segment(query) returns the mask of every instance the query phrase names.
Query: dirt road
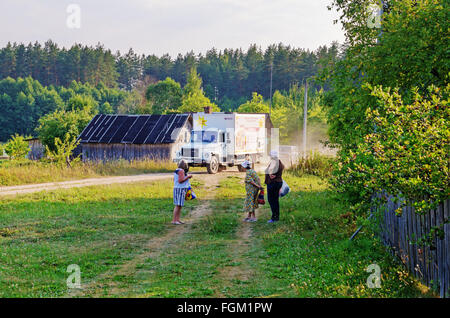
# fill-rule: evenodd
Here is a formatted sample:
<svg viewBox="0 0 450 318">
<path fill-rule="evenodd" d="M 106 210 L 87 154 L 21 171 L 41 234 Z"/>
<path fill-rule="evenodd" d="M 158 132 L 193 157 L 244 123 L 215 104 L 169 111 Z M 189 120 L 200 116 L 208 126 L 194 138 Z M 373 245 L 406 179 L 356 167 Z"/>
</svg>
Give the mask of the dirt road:
<svg viewBox="0 0 450 318">
<path fill-rule="evenodd" d="M 151 173 L 153 174 L 148 174 L 129 176 L 103 177 L 60 182 L 56 182 L 36 184 L 14 186 L 0 187 L 0 197 L 5 196 L 12 196 L 21 194 L 25 194 L 43 191 L 48 191 L 52 190 L 74 188 L 90 186 L 115 184 L 148 181 L 156 181 L 165 179 L 169 179 L 173 177 L 173 173 Z M 213 182 L 220 175 L 228 175 L 239 174 L 239 172 L 232 170 L 228 171 L 224 171 L 216 175 L 210 175 L 205 172 L 191 172 L 195 175 L 199 175 L 202 180 L 209 182 Z"/>
<path fill-rule="evenodd" d="M 131 176 L 103 177 L 104 178 L 94 178 L 70 181 L 36 184 L 4 187 L 0 187 L 0 197 L 3 196 L 23 194 L 45 191 L 89 186 L 100 185 L 105 185 L 121 183 L 126 183 L 146 181 L 155 181 L 165 179 L 172 178 L 172 173 L 156 173 L 152 174 L 148 174 Z"/>
</svg>

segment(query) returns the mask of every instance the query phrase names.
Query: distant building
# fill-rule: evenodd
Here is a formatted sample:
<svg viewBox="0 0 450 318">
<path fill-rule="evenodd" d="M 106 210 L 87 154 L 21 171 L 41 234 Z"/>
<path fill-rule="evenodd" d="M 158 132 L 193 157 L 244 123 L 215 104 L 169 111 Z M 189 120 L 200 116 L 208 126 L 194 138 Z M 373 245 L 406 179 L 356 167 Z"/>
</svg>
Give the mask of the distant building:
<svg viewBox="0 0 450 318">
<path fill-rule="evenodd" d="M 193 123 L 191 114 L 173 114 L 171 115 L 96 115 L 86 127 L 80 135 L 78 139 L 80 141 L 82 161 L 104 161 L 124 159 L 127 160 L 139 160 L 148 159 L 173 160 L 183 144 L 189 142 Z"/>
<path fill-rule="evenodd" d="M 37 138 L 29 138 L 24 140 L 28 142 L 30 149 L 30 150 L 27 156 L 28 159 L 33 160 L 39 160 L 44 157 L 45 152 L 45 148 L 41 141 Z"/>
<path fill-rule="evenodd" d="M 9 159 L 9 156 L 5 153 L 4 149 L 1 149 L 0 147 L 0 160 L 3 159 Z"/>
</svg>

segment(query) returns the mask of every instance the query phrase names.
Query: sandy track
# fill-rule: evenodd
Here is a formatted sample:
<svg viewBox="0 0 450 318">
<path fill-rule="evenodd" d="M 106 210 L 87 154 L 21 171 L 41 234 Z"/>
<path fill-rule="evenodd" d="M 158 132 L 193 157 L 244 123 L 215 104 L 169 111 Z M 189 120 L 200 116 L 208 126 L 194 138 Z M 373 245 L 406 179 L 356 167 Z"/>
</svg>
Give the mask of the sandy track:
<svg viewBox="0 0 450 318">
<path fill-rule="evenodd" d="M 0 196 L 6 196 L 23 194 L 61 189 L 75 188 L 82 187 L 100 185 L 106 185 L 122 183 L 128 183 L 146 181 L 154 181 L 172 178 L 173 174 L 171 173 L 154 173 L 152 174 L 147 174 L 131 176 L 104 177 L 98 178 L 94 178 L 70 181 L 36 184 L 4 187 L 0 187 Z"/>
<path fill-rule="evenodd" d="M 220 291 L 225 287 L 231 287 L 236 281 L 245 282 L 249 281 L 250 277 L 254 274 L 246 260 L 245 255 L 250 251 L 250 238 L 252 235 L 252 224 L 243 222 L 239 227 L 236 233 L 236 239 L 230 244 L 229 248 L 233 262 L 233 265 L 226 266 L 220 269 L 217 277 L 222 283 L 216 290 L 214 296 L 220 298 L 228 297 Z"/>
</svg>

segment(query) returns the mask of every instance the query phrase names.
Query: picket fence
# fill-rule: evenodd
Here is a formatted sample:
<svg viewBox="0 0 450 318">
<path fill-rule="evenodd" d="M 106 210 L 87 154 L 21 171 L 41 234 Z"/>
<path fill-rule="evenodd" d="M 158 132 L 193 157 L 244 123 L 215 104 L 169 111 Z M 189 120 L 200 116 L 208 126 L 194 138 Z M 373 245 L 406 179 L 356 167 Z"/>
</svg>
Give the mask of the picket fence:
<svg viewBox="0 0 450 318">
<path fill-rule="evenodd" d="M 446 200 L 435 209 L 430 211 L 424 215 L 420 215 L 414 211 L 413 207 L 409 206 L 402 208 L 402 215 L 396 215 L 395 211 L 401 204 L 395 203 L 392 197 L 388 197 L 387 205 L 384 206 L 383 218 L 381 222 L 381 238 L 385 245 L 389 246 L 392 253 L 400 258 L 402 262 L 414 276 L 427 286 L 437 290 L 442 298 L 450 298 L 450 223 L 444 224 L 445 220 L 450 220 L 449 216 L 450 200 Z M 435 227 L 443 224 L 444 236 L 442 239 L 435 237 L 432 245 L 424 244 L 416 244 L 417 239 L 421 238 L 425 234 L 430 233 L 431 228 Z"/>
</svg>

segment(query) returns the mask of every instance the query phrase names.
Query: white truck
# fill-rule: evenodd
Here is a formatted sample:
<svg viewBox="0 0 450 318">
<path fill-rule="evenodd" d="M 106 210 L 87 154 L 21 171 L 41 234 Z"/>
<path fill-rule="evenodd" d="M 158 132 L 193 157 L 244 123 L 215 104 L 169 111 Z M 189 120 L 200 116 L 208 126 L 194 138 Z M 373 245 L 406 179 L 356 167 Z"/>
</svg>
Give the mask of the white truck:
<svg viewBox="0 0 450 318">
<path fill-rule="evenodd" d="M 182 146 L 181 150 L 176 155 L 176 162 L 183 160 L 191 167 L 206 167 L 209 174 L 213 174 L 237 165 L 238 169 L 242 171 L 241 163 L 246 160 L 250 160 L 254 163 L 259 162 L 267 154 L 268 148 L 268 142 L 272 125 L 268 114 L 257 114 L 219 113 L 202 112 L 192 114 L 193 118 L 193 129 L 190 142 Z"/>
</svg>

